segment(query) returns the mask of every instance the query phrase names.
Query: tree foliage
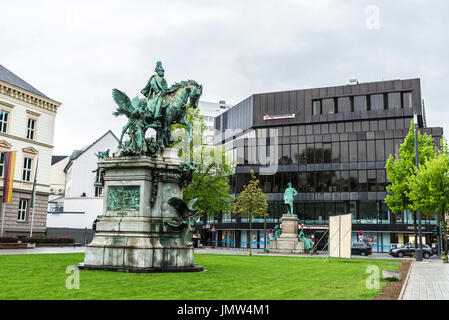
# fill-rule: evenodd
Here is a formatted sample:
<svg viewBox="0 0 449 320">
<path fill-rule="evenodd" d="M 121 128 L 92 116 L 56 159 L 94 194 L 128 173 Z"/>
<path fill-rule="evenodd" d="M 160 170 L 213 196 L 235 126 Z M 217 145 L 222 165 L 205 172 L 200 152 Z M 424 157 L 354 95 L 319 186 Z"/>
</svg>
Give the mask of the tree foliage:
<svg viewBox="0 0 449 320">
<path fill-rule="evenodd" d="M 409 196 L 412 202 L 412 208 L 415 210 L 419 209 L 431 216 L 439 216 L 440 220 L 443 224 L 443 232 L 445 241 L 444 246 L 445 247 L 444 254 L 446 261 L 448 254 L 447 230 L 445 214 L 449 208 L 449 149 L 446 141 L 443 137 L 441 140 L 441 149 L 437 151 L 437 156 L 423 164 L 419 169 L 416 176 L 414 175 L 409 177 L 410 192 Z"/>
<path fill-rule="evenodd" d="M 234 205 L 233 211 L 235 215 L 242 217 L 246 217 L 249 219 L 250 235 L 250 255 L 252 255 L 251 244 L 252 220 L 253 217 L 263 217 L 267 216 L 268 204 L 266 200 L 266 195 L 259 186 L 259 181 L 256 177 L 253 170 L 251 170 L 251 179 L 247 185 L 243 189 Z"/>
<path fill-rule="evenodd" d="M 196 168 L 191 182 L 183 191 L 183 199 L 187 202 L 195 198 L 199 198 L 196 203 L 198 205 L 200 214 L 206 213 L 213 216 L 217 215 L 221 212 L 231 211 L 234 198 L 230 194 L 229 176 L 235 174 L 232 170 L 234 163 L 226 154 L 226 151 L 219 147 L 212 147 L 204 144 L 203 139 L 205 128 L 205 124 L 204 117 L 199 114 L 199 108 L 193 109 L 188 107 L 186 117 L 187 121 L 192 124 L 193 128 L 193 151 L 192 149 L 193 162 Z M 179 149 L 179 155 L 183 161 L 190 161 L 191 147 L 188 141 L 188 133 L 184 126 L 176 123 L 173 127 L 173 134 L 178 140 L 172 145 Z"/>
<path fill-rule="evenodd" d="M 407 209 L 411 209 L 412 200 L 409 198 L 410 188 L 408 177 L 416 175 L 415 151 L 414 128 L 414 123 L 412 119 L 409 131 L 399 149 L 399 154 L 389 156 L 387 160 L 386 167 L 387 177 L 390 183 L 387 187 L 388 194 L 385 200 L 385 202 L 394 213 L 400 213 Z M 419 164 L 420 166 L 430 159 L 435 158 L 435 153 L 432 136 L 425 134 L 421 134 L 418 130 L 418 146 Z"/>
</svg>

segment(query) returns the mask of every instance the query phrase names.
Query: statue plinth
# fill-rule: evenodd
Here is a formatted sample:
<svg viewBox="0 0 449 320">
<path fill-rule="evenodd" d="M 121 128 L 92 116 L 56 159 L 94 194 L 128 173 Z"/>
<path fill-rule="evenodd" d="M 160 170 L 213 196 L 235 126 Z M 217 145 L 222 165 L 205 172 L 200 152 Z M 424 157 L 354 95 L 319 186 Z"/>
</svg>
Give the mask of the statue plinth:
<svg viewBox="0 0 449 320">
<path fill-rule="evenodd" d="M 295 215 L 283 215 L 281 219 L 282 219 L 282 233 L 279 238 L 274 241 L 270 241 L 269 246 L 269 253 L 294 254 L 305 253 L 304 242 L 298 241 L 298 217 Z"/>
<path fill-rule="evenodd" d="M 84 263 L 79 265 L 80 269 L 108 270 L 130 272 L 161 272 L 202 271 L 203 267 L 194 264 L 194 251 L 187 225 L 180 223 L 180 214 L 168 202 L 172 197 L 182 198 L 182 191 L 185 173 L 180 166 L 181 162 L 175 151 L 169 148 L 165 148 L 154 156 L 136 156 L 109 158 L 99 163 L 99 167 L 104 171 L 104 205 L 103 214 L 96 226 L 96 232 L 92 241 L 86 248 Z"/>
</svg>

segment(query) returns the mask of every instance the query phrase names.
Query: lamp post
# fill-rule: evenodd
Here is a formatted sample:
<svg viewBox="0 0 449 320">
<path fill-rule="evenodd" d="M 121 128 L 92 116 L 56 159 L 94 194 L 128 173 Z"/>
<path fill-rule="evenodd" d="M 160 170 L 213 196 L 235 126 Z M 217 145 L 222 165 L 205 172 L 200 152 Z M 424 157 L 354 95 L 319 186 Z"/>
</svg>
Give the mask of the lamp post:
<svg viewBox="0 0 449 320">
<path fill-rule="evenodd" d="M 417 211 L 418 227 L 418 248 L 415 248 L 415 253 L 416 261 L 422 261 L 423 259 L 422 242 L 422 224 L 421 211 L 418 207 Z M 418 118 L 416 112 L 414 115 L 414 127 L 415 149 L 415 157 L 416 167 L 418 170 L 419 166 L 418 143 Z"/>
</svg>

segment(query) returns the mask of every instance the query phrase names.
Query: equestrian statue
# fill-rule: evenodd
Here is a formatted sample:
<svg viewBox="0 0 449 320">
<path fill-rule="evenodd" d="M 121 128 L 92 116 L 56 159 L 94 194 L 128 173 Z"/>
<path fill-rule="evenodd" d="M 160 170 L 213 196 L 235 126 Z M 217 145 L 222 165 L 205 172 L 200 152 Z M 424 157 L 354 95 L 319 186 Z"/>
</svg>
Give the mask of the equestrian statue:
<svg viewBox="0 0 449 320">
<path fill-rule="evenodd" d="M 141 99 L 136 97 L 131 100 L 125 93 L 117 89 L 113 89 L 112 97 L 118 106 L 114 114 L 115 116 L 124 115 L 128 118 L 127 124 L 123 127 L 119 143 L 119 145 L 122 150 L 120 154 L 124 156 L 133 155 L 153 155 L 163 148 L 170 146 L 171 130 L 171 125 L 176 124 L 185 125 L 189 131 L 189 142 L 192 142 L 193 126 L 185 119 L 186 113 L 188 107 L 197 108 L 202 91 L 202 86 L 192 80 L 188 80 L 175 83 L 169 88 L 164 77 L 164 70 L 160 61 L 157 61 L 155 70 L 156 74 L 152 75 L 148 81 L 146 87 L 140 91 L 146 97 Z M 156 132 L 156 137 L 145 138 L 146 131 L 152 127 Z M 129 140 L 122 142 L 126 132 L 128 134 Z"/>
</svg>

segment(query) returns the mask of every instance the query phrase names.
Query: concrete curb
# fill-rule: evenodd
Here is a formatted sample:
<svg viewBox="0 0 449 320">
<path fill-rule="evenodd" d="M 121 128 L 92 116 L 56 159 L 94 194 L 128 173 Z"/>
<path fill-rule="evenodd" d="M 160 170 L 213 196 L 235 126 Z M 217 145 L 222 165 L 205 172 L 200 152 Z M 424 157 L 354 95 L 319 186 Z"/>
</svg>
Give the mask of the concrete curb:
<svg viewBox="0 0 449 320">
<path fill-rule="evenodd" d="M 403 300 L 403 296 L 405 292 L 406 288 L 408 284 L 409 277 L 412 269 L 415 262 L 416 261 L 412 261 L 412 262 L 409 268 L 407 275 L 405 279 L 400 293 L 397 300 Z"/>
</svg>

